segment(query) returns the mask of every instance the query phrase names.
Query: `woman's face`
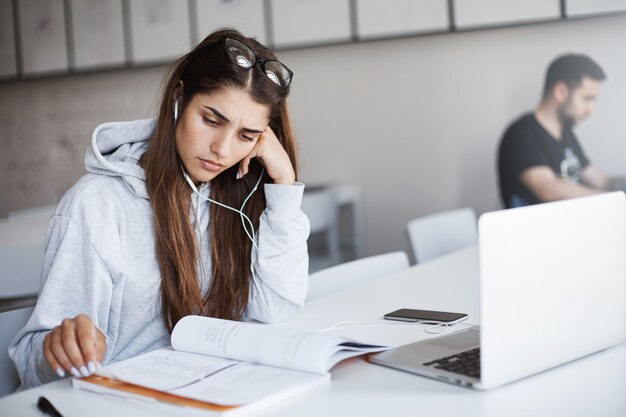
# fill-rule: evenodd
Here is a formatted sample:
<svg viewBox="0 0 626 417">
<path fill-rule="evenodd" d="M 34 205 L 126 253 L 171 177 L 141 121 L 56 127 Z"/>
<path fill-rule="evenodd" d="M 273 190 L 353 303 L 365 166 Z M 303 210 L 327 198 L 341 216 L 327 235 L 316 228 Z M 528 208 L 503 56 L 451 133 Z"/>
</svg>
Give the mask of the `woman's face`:
<svg viewBox="0 0 626 417">
<path fill-rule="evenodd" d="M 176 148 L 185 169 L 195 184 L 210 181 L 222 172 L 236 164 L 251 152 L 259 137 L 267 127 L 269 120 L 269 108 L 252 100 L 248 93 L 237 89 L 227 88 L 211 94 L 196 94 L 179 117 L 175 130 Z"/>
</svg>

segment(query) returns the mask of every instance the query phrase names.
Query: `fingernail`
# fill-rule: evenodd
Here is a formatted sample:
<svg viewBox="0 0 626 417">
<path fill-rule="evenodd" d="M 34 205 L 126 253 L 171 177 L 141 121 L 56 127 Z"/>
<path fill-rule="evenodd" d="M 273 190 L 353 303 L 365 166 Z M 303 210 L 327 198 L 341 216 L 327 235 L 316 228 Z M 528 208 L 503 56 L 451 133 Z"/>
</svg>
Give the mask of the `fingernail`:
<svg viewBox="0 0 626 417">
<path fill-rule="evenodd" d="M 94 373 L 96 370 L 96 366 L 93 361 L 89 361 L 88 364 L 88 368 L 91 373 Z"/>
<path fill-rule="evenodd" d="M 90 375 L 90 373 L 85 366 L 81 366 L 80 369 L 81 374 L 86 377 Z"/>
<path fill-rule="evenodd" d="M 65 377 L 65 373 L 61 367 L 58 367 L 56 370 L 56 372 L 61 378 Z"/>
<path fill-rule="evenodd" d="M 238 180 L 241 178 L 241 174 L 238 170 L 236 177 L 237 181 Z"/>
<path fill-rule="evenodd" d="M 78 378 L 82 376 L 81 375 L 78 370 L 74 367 L 72 367 L 70 371 L 72 374 L 74 376 Z"/>
</svg>

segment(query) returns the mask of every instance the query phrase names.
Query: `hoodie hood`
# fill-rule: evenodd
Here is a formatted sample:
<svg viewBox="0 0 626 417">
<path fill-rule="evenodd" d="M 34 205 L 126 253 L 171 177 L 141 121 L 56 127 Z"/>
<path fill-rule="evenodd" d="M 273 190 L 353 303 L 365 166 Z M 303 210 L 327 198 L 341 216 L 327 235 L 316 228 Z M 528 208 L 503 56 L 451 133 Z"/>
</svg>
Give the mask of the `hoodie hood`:
<svg viewBox="0 0 626 417">
<path fill-rule="evenodd" d="M 97 127 L 92 136 L 91 146 L 87 151 L 85 158 L 85 166 L 88 172 L 101 175 L 120 177 L 137 196 L 148 199 L 147 189 L 145 183 L 145 172 L 139 165 L 139 159 L 147 149 L 149 141 L 156 125 L 156 119 L 146 119 L 134 121 L 105 123 Z"/>
</svg>

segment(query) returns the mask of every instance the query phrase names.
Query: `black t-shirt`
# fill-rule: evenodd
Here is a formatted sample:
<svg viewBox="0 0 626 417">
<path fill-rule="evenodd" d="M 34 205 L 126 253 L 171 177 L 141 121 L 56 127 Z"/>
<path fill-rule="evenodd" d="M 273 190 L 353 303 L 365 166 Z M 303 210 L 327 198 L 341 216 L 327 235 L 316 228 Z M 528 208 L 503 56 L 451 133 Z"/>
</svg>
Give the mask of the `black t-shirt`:
<svg viewBox="0 0 626 417">
<path fill-rule="evenodd" d="M 500 144 L 498 155 L 499 180 L 501 197 L 504 204 L 508 208 L 539 203 L 537 197 L 520 182 L 520 175 L 525 169 L 535 166 L 549 166 L 557 176 L 573 182 L 579 182 L 581 173 L 589 162 L 572 131 L 564 128 L 561 141 L 556 140 L 540 125 L 533 114 L 526 114 L 516 121 L 507 129 Z"/>
</svg>

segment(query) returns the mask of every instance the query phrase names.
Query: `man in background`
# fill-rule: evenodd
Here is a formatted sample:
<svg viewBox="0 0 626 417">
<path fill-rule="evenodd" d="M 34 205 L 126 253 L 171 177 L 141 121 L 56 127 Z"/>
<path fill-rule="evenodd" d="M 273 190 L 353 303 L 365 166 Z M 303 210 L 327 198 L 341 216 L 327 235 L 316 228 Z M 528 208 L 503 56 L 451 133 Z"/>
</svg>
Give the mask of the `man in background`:
<svg viewBox="0 0 626 417">
<path fill-rule="evenodd" d="M 600 66 L 587 56 L 570 54 L 559 57 L 552 62 L 547 71 L 542 99 L 535 111 L 524 115 L 507 129 L 500 143 L 498 155 L 499 180 L 501 197 L 506 207 L 510 208 L 600 193 L 607 190 L 609 186 L 609 179 L 599 168 L 589 161 L 572 130 L 578 124 L 593 113 L 596 100 L 599 94 L 600 83 L 607 78 Z"/>
</svg>

